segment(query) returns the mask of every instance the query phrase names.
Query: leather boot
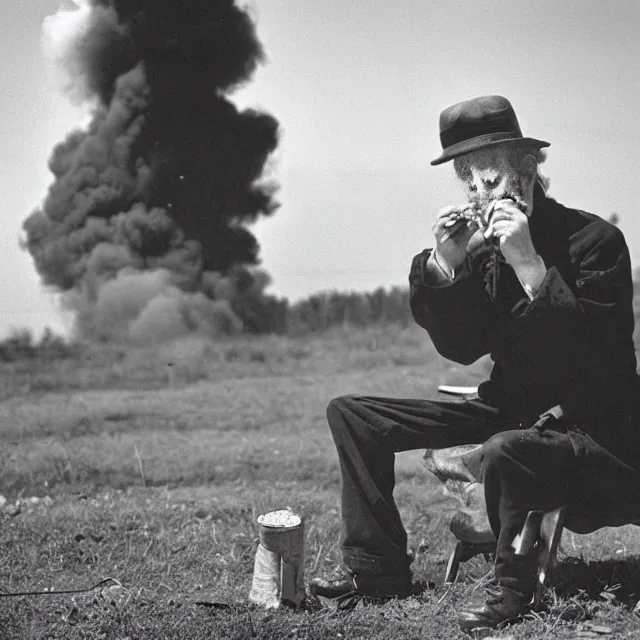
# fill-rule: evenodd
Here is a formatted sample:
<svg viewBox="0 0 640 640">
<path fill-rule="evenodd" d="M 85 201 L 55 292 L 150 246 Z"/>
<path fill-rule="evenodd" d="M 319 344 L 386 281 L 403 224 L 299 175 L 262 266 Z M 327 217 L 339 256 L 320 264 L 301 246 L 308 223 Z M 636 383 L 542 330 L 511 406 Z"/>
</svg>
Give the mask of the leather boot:
<svg viewBox="0 0 640 640">
<path fill-rule="evenodd" d="M 412 585 L 410 572 L 400 575 L 369 575 L 365 573 L 347 572 L 341 576 L 331 579 L 314 578 L 310 584 L 309 590 L 312 595 L 337 600 L 339 610 L 352 608 L 359 602 L 366 604 L 380 604 L 392 598 L 406 598 L 418 592 L 421 585 Z"/>
<path fill-rule="evenodd" d="M 476 629 L 495 627 L 518 618 L 528 611 L 533 595 L 536 576 L 538 549 L 526 556 L 516 555 L 511 547 L 505 544 L 505 539 L 513 539 L 504 529 L 499 538 L 495 562 L 495 577 L 482 589 L 477 589 L 469 601 L 459 612 L 458 621 L 463 631 L 470 632 Z"/>
<path fill-rule="evenodd" d="M 461 609 L 458 615 L 458 621 L 462 631 L 469 633 L 485 628 L 494 628 L 505 623 L 519 618 L 528 611 L 531 598 L 531 593 L 502 584 L 495 578 L 483 589 L 478 589 L 467 604 Z"/>
</svg>

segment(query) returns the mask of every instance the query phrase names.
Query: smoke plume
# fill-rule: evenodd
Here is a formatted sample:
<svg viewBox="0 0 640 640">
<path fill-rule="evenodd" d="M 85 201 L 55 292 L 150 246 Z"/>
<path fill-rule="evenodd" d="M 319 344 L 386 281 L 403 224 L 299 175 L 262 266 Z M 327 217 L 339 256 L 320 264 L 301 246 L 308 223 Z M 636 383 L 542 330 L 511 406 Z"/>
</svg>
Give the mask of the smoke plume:
<svg viewBox="0 0 640 640">
<path fill-rule="evenodd" d="M 238 282 L 245 282 L 245 291 L 255 286 L 250 267 L 258 263 L 259 245 L 247 225 L 275 211 L 274 186 L 263 177 L 266 161 L 277 145 L 278 123 L 272 116 L 251 109 L 240 111 L 227 96 L 249 79 L 264 56 L 249 15 L 232 0 L 84 0 L 77 9 L 68 9 L 68 0 L 43 25 L 43 51 L 67 72 L 69 95 L 92 104 L 92 118 L 86 129 L 73 132 L 54 149 L 48 165 L 55 178 L 43 203 L 24 223 L 25 242 L 44 284 L 64 293 L 65 302 L 76 312 L 76 328 L 82 335 L 102 339 L 161 340 L 191 331 L 220 332 L 237 328 L 239 320 L 232 310 Z M 262 288 L 269 283 L 259 278 Z"/>
</svg>

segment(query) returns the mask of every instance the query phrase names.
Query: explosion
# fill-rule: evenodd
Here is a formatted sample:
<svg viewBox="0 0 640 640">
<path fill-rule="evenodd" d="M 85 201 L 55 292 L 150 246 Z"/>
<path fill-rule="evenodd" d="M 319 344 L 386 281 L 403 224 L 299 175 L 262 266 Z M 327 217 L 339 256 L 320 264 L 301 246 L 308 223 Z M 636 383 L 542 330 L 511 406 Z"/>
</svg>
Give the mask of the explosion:
<svg viewBox="0 0 640 640">
<path fill-rule="evenodd" d="M 278 123 L 272 116 L 251 109 L 240 111 L 227 96 L 249 79 L 264 56 L 249 15 L 232 0 L 85 0 L 69 7 L 70 0 L 63 0 L 59 11 L 43 23 L 43 50 L 55 63 L 62 66 L 69 80 L 66 88 L 72 98 L 87 101 L 92 107 L 92 118 L 86 129 L 75 131 L 55 147 L 48 166 L 55 177 L 43 203 L 24 223 L 25 242 L 44 284 L 62 292 L 65 303 L 75 312 L 77 332 L 93 339 L 166 340 L 195 330 L 215 334 L 242 326 L 233 303 L 247 294 L 260 295 L 269 282 L 250 268 L 258 263 L 259 245 L 247 225 L 275 211 L 275 186 L 264 179 L 265 164 L 277 145 Z"/>
</svg>

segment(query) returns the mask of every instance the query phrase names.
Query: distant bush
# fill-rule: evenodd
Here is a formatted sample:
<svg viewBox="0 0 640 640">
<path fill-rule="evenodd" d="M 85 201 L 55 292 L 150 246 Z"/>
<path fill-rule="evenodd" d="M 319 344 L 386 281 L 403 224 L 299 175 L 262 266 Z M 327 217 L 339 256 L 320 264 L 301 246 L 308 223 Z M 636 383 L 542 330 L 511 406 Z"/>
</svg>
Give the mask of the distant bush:
<svg viewBox="0 0 640 640">
<path fill-rule="evenodd" d="M 33 358 L 35 355 L 35 346 L 33 342 L 33 333 L 28 329 L 21 328 L 12 330 L 9 336 L 0 342 L 0 361 L 9 362 Z"/>
<path fill-rule="evenodd" d="M 25 328 L 13 329 L 7 338 L 0 340 L 0 362 L 14 362 L 28 360 L 39 360 L 50 361 L 70 358 L 77 355 L 78 346 L 67 341 L 47 327 L 38 341 L 35 340 L 32 331 Z"/>
<path fill-rule="evenodd" d="M 348 293 L 330 292 L 315 294 L 294 304 L 289 308 L 287 316 L 287 333 L 298 335 L 310 332 L 321 332 L 336 326 L 347 325 L 362 327 L 373 325 L 394 323 L 406 327 L 412 320 L 409 304 L 409 292 L 407 288 L 393 287 L 388 290 L 381 287 L 372 292 L 352 292 Z"/>
</svg>

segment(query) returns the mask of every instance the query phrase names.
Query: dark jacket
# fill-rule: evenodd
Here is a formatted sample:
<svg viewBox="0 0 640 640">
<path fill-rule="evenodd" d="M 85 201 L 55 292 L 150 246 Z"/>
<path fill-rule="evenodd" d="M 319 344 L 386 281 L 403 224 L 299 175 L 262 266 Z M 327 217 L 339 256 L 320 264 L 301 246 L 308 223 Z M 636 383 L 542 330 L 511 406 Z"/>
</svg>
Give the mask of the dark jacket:
<svg viewBox="0 0 640 640">
<path fill-rule="evenodd" d="M 500 408 L 515 421 L 529 424 L 541 413 L 558 404 L 563 408 L 567 421 L 585 431 L 598 443 L 628 461 L 635 461 L 640 450 L 640 423 L 631 417 L 640 398 L 633 334 L 634 327 L 632 274 L 629 254 L 623 234 L 617 227 L 590 213 L 565 207 L 544 194 L 537 186 L 530 223 L 532 242 L 549 270 L 533 300 L 529 299 L 510 266 L 504 263 L 500 264 L 496 299 L 492 300 L 490 283 L 493 264 L 491 247 L 487 247 L 472 258 L 468 275 L 447 286 L 432 286 L 427 268 L 430 248 L 414 257 L 410 277 L 410 302 L 414 319 L 428 331 L 438 352 L 444 357 L 468 365 L 489 352 L 495 364 L 489 379 L 479 387 L 481 399 Z"/>
</svg>

